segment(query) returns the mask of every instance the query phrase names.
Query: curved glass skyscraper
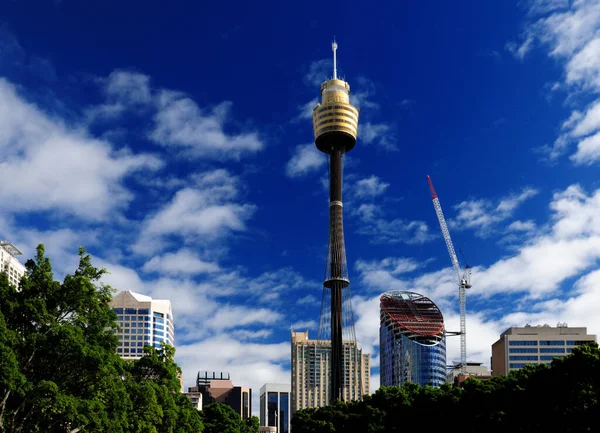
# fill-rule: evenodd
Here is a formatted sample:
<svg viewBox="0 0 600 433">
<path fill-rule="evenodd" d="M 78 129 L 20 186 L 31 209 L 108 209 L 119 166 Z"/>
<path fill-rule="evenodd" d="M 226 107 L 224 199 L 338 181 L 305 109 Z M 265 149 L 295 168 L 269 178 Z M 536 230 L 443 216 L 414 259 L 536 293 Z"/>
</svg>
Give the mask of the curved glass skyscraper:
<svg viewBox="0 0 600 433">
<path fill-rule="evenodd" d="M 425 385 L 439 386 L 446 382 L 446 349 L 443 317 L 440 310 L 431 300 L 424 296 L 413 292 L 391 291 L 380 296 L 380 373 L 382 386 L 400 386 L 409 382 Z"/>
</svg>

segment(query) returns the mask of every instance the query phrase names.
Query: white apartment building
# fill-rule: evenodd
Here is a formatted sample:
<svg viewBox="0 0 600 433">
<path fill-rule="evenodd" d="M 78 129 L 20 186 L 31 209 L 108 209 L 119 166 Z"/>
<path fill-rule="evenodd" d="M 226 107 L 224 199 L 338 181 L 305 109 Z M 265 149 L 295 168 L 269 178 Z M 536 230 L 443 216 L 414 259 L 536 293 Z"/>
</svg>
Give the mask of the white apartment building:
<svg viewBox="0 0 600 433">
<path fill-rule="evenodd" d="M 126 359 L 136 359 L 143 357 L 143 347 L 147 345 L 160 348 L 162 342 L 175 347 L 173 315 L 170 300 L 154 300 L 148 296 L 129 291 L 124 291 L 117 294 L 109 304 L 117 316 L 120 329 L 117 333 L 120 341 L 117 351 L 120 356 Z"/>
<path fill-rule="evenodd" d="M 0 240 L 0 273 L 4 273 L 8 278 L 10 283 L 18 288 L 21 277 L 25 274 L 26 267 L 17 260 L 16 256 L 22 255 L 22 252 L 10 242 L 5 240 Z"/>
<path fill-rule="evenodd" d="M 291 332 L 292 345 L 291 364 L 292 408 L 292 415 L 298 410 L 308 408 L 328 406 L 330 397 L 331 345 L 330 340 L 308 340 L 308 331 L 302 332 Z M 370 355 L 362 353 L 355 341 L 344 341 L 344 393 L 346 401 L 359 400 L 370 393 Z"/>
</svg>

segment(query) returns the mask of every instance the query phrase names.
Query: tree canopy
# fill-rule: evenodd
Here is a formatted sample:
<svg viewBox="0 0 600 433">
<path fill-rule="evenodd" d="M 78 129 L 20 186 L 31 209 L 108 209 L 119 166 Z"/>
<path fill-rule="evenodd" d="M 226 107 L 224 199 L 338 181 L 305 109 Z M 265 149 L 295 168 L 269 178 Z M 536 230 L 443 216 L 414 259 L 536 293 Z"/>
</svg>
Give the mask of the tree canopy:
<svg viewBox="0 0 600 433">
<path fill-rule="evenodd" d="M 558 431 L 570 433 L 600 431 L 598 417 L 600 413 L 600 351 L 597 343 L 590 343 L 573 349 L 573 354 L 561 359 L 554 359 L 550 368 L 545 365 L 527 366 L 504 377 L 497 377 L 484 381 L 470 377 L 459 386 L 445 385 L 438 388 L 408 384 L 402 387 L 381 387 L 371 396 L 366 396 L 362 401 L 348 402 L 339 402 L 323 408 L 299 410 L 292 419 L 292 432 L 300 433 L 376 433 L 405 431 L 408 427 L 417 428 L 421 432 L 435 432 L 446 431 L 450 427 L 467 433 L 484 432 L 541 432 Z"/>
<path fill-rule="evenodd" d="M 54 280 L 50 260 L 44 255 L 44 246 L 39 245 L 35 259 L 26 262 L 26 274 L 17 287 L 10 285 L 5 275 L 0 275 L 0 433 L 34 432 L 197 433 L 203 430 L 202 418 L 186 396 L 180 393 L 178 375 L 181 371 L 174 361 L 174 349 L 168 346 L 158 349 L 146 347 L 144 357 L 136 361 L 123 361 L 117 354 L 118 339 L 113 332 L 117 329 L 116 316 L 109 306 L 113 290 L 108 286 L 100 283 L 100 278 L 106 271 L 92 266 L 90 256 L 80 247 L 78 269 L 60 282 Z"/>
</svg>

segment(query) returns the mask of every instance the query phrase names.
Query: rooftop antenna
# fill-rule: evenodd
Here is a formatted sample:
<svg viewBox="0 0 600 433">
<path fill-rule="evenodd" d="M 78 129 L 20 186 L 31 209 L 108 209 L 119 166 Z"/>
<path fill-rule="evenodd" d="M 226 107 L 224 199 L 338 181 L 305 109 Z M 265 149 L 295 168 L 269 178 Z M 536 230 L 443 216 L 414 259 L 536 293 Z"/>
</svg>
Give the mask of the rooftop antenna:
<svg viewBox="0 0 600 433">
<path fill-rule="evenodd" d="M 334 39 L 333 43 L 332 41 L 333 60 L 333 79 L 337 79 L 337 64 L 336 53 L 338 46 Z"/>
</svg>

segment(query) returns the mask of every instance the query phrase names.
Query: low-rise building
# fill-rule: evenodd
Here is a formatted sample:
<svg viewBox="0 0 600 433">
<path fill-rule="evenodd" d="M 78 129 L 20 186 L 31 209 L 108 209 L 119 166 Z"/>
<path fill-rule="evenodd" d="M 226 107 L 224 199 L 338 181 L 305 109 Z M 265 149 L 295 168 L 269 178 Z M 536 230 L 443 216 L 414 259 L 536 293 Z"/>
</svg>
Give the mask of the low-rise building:
<svg viewBox="0 0 600 433">
<path fill-rule="evenodd" d="M 566 323 L 558 323 L 556 328 L 546 324 L 534 326 L 528 325 L 521 327 L 512 327 L 503 332 L 500 337 L 492 346 L 491 368 L 493 376 L 507 375 L 510 371 L 517 370 L 528 364 L 550 364 L 554 358 L 561 358 L 571 353 L 574 347 L 592 341 L 596 341 L 596 335 L 587 334 L 587 327 L 568 327 Z"/>
</svg>

